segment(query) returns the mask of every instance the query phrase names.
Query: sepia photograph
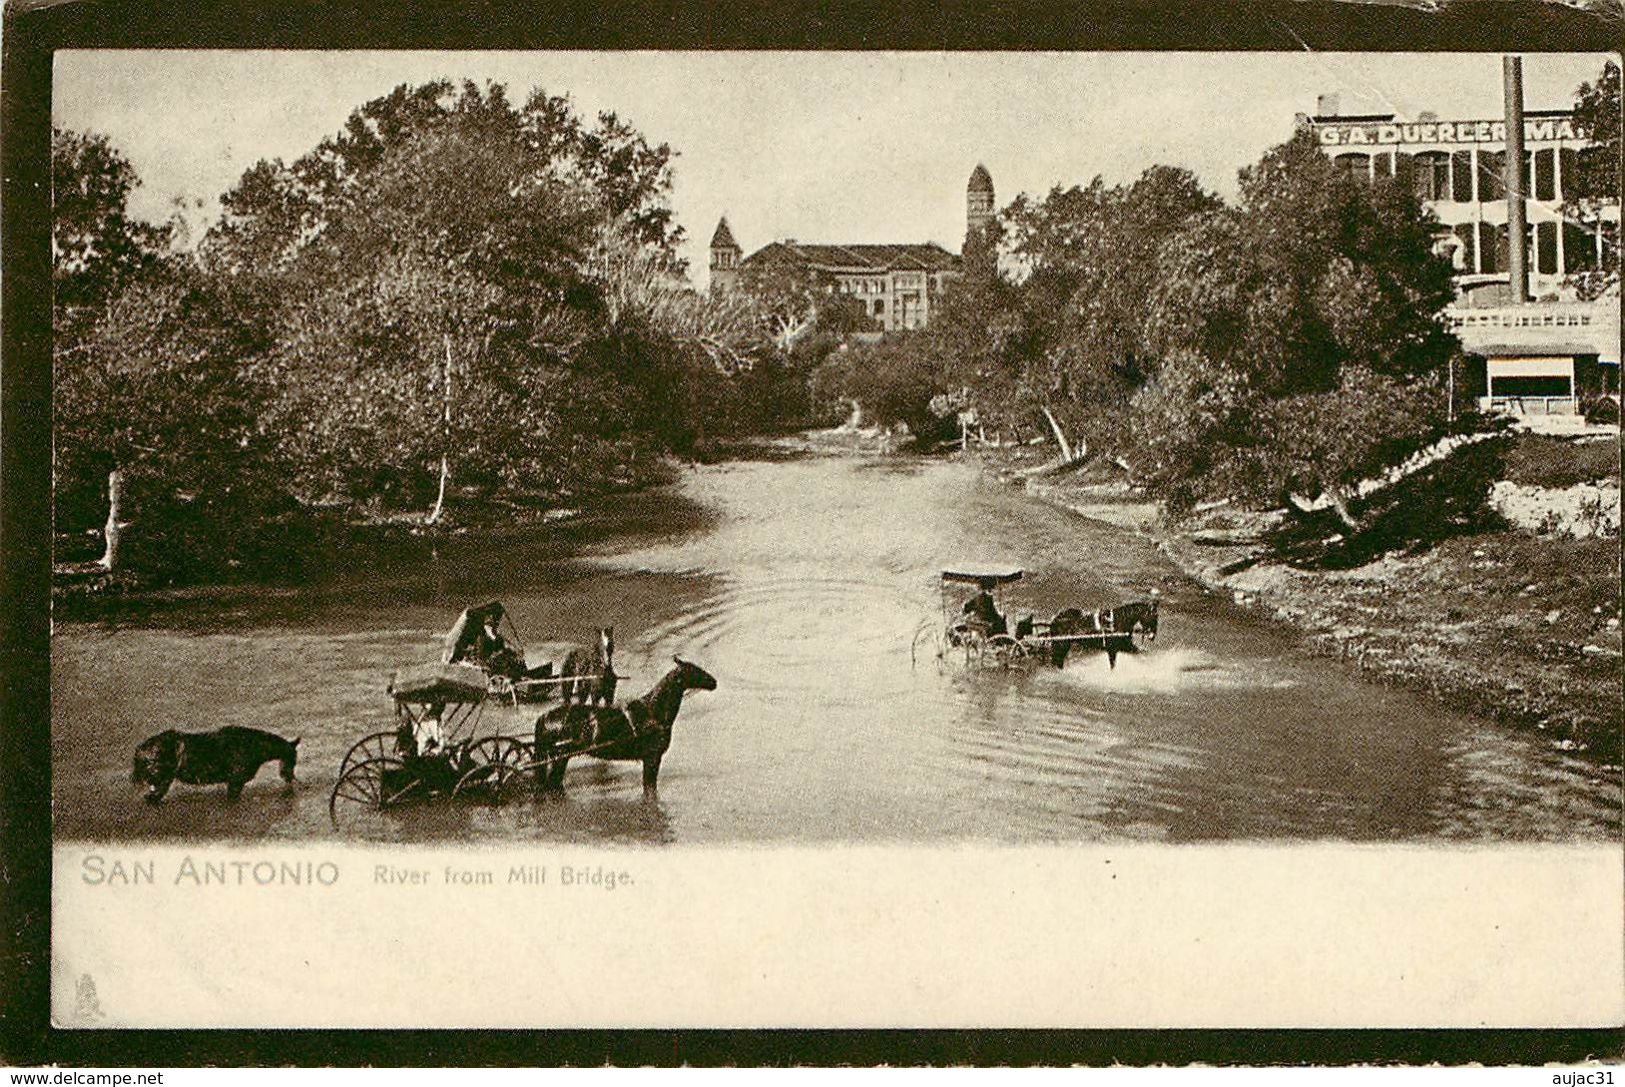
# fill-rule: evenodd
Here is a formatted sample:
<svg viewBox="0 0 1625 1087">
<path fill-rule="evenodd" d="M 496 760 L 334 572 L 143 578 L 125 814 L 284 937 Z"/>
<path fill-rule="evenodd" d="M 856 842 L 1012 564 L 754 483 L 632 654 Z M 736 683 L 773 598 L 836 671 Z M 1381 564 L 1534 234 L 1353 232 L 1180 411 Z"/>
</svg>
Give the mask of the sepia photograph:
<svg viewBox="0 0 1625 1087">
<path fill-rule="evenodd" d="M 1621 1011 L 1620 64 L 1616 54 L 1331 52 L 922 52 L 63 49 L 53 58 L 51 112 L 51 1012 L 56 1026 L 1610 1026 Z M 278 977 L 239 934 L 283 926 L 324 951 Z M 562 996 L 558 980 L 602 984 L 612 1000 Z"/>
</svg>

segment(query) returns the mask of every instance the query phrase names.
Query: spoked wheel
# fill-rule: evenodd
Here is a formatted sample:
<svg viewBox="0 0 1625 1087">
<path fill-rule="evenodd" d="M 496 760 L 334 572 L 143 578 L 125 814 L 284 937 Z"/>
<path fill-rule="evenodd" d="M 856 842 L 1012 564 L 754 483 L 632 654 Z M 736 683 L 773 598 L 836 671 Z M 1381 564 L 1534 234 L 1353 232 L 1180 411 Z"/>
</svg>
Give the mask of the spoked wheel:
<svg viewBox="0 0 1625 1087">
<path fill-rule="evenodd" d="M 946 644 L 940 624 L 935 620 L 926 620 L 917 627 L 911 643 L 911 666 L 916 666 L 923 657 L 933 657 L 940 663 L 945 655 Z"/>
<path fill-rule="evenodd" d="M 526 770 L 501 762 L 472 767 L 463 775 L 453 790 L 453 797 L 459 799 L 471 799 L 500 804 L 520 794 L 528 777 Z"/>
<path fill-rule="evenodd" d="M 427 798 L 429 791 L 427 784 L 400 759 L 391 757 L 366 758 L 349 766 L 340 777 L 330 796 L 330 817 L 336 827 L 353 823 L 371 815 Z"/>
<path fill-rule="evenodd" d="M 506 736 L 490 736 L 469 745 L 465 759 L 477 766 L 501 764 L 520 769 L 531 761 L 531 745 L 518 738 Z"/>
<path fill-rule="evenodd" d="M 989 662 L 1006 668 L 1025 659 L 1029 655 L 1027 646 L 1017 639 L 1007 634 L 996 634 L 987 639 L 985 645 L 985 657 Z"/>
<path fill-rule="evenodd" d="M 397 733 L 393 731 L 372 733 L 356 743 L 347 751 L 340 764 L 338 776 L 342 779 L 351 766 L 364 760 L 386 758 L 399 759 L 400 753 L 397 746 Z"/>
<path fill-rule="evenodd" d="M 530 745 L 514 737 L 491 736 L 469 744 L 460 763 L 467 768 L 451 791 L 454 797 L 473 797 L 499 802 L 518 791 L 532 760 Z"/>
</svg>

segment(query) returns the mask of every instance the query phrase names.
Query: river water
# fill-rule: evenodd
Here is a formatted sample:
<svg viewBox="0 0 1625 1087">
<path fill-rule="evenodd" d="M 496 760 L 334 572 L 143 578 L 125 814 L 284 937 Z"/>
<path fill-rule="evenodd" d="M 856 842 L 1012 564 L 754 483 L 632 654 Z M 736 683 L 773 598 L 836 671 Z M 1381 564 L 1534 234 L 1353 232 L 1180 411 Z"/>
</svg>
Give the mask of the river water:
<svg viewBox="0 0 1625 1087">
<path fill-rule="evenodd" d="M 54 830 L 62 838 L 267 840 L 360 837 L 398 841 L 813 842 L 1616 839 L 1621 817 L 1616 774 L 1552 748 L 1538 737 L 1447 712 L 1420 696 L 1368 684 L 1342 665 L 1301 655 L 1292 632 L 1263 622 L 1186 580 L 1143 538 L 1039 504 L 955 461 L 784 451 L 762 459 L 689 469 L 674 487 L 626 498 L 569 522 L 491 538 L 423 542 L 360 555 L 322 586 L 222 590 L 159 603 L 111 622 L 58 624 L 52 645 Z M 442 632 L 464 605 L 502 598 L 524 643 L 587 640 L 598 625 L 615 626 L 622 699 L 642 693 L 679 654 L 715 674 L 718 690 L 687 695 L 654 799 L 643 798 L 639 765 L 580 760 L 570 767 L 563 794 L 493 806 L 453 800 L 391 813 L 341 832 L 330 824 L 327 800 L 339 762 L 352 741 L 393 724 L 386 686 L 394 668 L 437 660 Z M 1164 595 L 1161 636 L 1150 651 L 1109 665 L 1103 655 L 1076 656 L 1063 670 L 970 670 L 911 663 L 911 640 L 922 620 L 941 613 L 935 571 L 965 559 L 1017 564 L 1029 572 L 1006 599 L 1009 612 L 1048 614 L 1069 603 L 1092 608 L 1158 587 Z M 129 781 L 130 751 L 145 737 L 168 728 L 203 731 L 234 723 L 301 737 L 298 783 L 286 788 L 270 763 L 234 805 L 216 788 L 175 787 L 162 805 L 145 805 Z M 481 730 L 528 735 L 535 710 L 487 706 Z"/>
</svg>

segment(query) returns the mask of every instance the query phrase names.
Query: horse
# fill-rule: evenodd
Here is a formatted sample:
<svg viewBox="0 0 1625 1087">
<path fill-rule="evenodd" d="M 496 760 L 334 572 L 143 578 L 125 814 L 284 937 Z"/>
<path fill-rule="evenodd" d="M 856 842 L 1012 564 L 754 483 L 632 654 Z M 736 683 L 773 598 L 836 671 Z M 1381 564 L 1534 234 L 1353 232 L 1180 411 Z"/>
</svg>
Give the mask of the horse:
<svg viewBox="0 0 1625 1087">
<path fill-rule="evenodd" d="M 670 746 L 673 726 L 686 690 L 716 690 L 717 679 L 698 666 L 674 657 L 675 666 L 641 697 L 628 701 L 624 706 L 562 705 L 543 714 L 535 721 L 535 757 L 540 764 L 536 783 L 539 788 L 559 789 L 570 757 L 586 753 L 603 760 L 642 761 L 644 794 L 654 793 L 662 757 Z"/>
<path fill-rule="evenodd" d="M 1061 638 L 1073 635 L 1097 632 L 1101 630 L 1099 612 L 1085 613 L 1078 607 L 1062 609 L 1050 621 L 1047 629 L 1050 636 Z M 1060 640 L 1049 643 L 1051 665 L 1060 669 L 1077 642 Z"/>
<path fill-rule="evenodd" d="M 1132 636 L 1136 633 L 1143 633 L 1147 642 L 1154 642 L 1157 634 L 1160 593 L 1153 588 L 1146 599 L 1123 603 L 1102 613 L 1102 619 L 1109 630 Z"/>
<path fill-rule="evenodd" d="M 151 786 L 144 799 L 155 804 L 161 801 L 175 780 L 195 785 L 227 784 L 226 799 L 237 801 L 246 783 L 254 777 L 265 762 L 279 760 L 282 780 L 293 783 L 299 737 L 290 741 L 276 734 L 253 728 L 230 726 L 208 733 L 187 733 L 169 730 L 147 739 L 135 749 L 132 767 L 132 782 Z"/>
<path fill-rule="evenodd" d="M 584 705 L 590 704 L 608 706 L 613 704 L 617 683 L 613 662 L 614 648 L 614 627 L 599 628 L 597 642 L 593 647 L 577 646 L 570 648 L 562 664 L 561 675 L 583 677 L 561 684 L 560 689 L 561 700 L 566 707 L 574 700 Z"/>
<path fill-rule="evenodd" d="M 1109 666 L 1114 669 L 1119 652 L 1135 652 L 1135 634 L 1143 634 L 1148 643 L 1156 639 L 1160 594 L 1153 588 L 1146 599 L 1122 603 L 1112 608 L 1086 612 L 1078 608 L 1067 608 L 1056 614 L 1049 623 L 1049 633 L 1053 636 L 1100 634 L 1100 647 L 1107 653 Z M 1056 667 L 1062 667 L 1072 646 L 1090 644 L 1085 642 L 1058 641 L 1051 643 L 1051 662 Z"/>
</svg>

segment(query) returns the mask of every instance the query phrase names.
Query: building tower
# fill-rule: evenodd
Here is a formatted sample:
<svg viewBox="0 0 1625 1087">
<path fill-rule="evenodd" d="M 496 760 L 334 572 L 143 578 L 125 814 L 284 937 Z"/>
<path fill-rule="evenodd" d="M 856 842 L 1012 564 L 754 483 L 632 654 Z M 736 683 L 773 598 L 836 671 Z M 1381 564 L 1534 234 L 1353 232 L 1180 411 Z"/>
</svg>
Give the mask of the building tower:
<svg viewBox="0 0 1625 1087">
<path fill-rule="evenodd" d="M 994 213 L 995 194 L 991 177 L 984 165 L 978 163 L 969 177 L 966 200 L 967 210 L 967 237 L 978 232 L 992 220 Z"/>
<path fill-rule="evenodd" d="M 725 215 L 719 221 L 710 243 L 710 286 L 713 291 L 733 288 L 737 279 L 742 251 L 732 235 Z"/>
</svg>

